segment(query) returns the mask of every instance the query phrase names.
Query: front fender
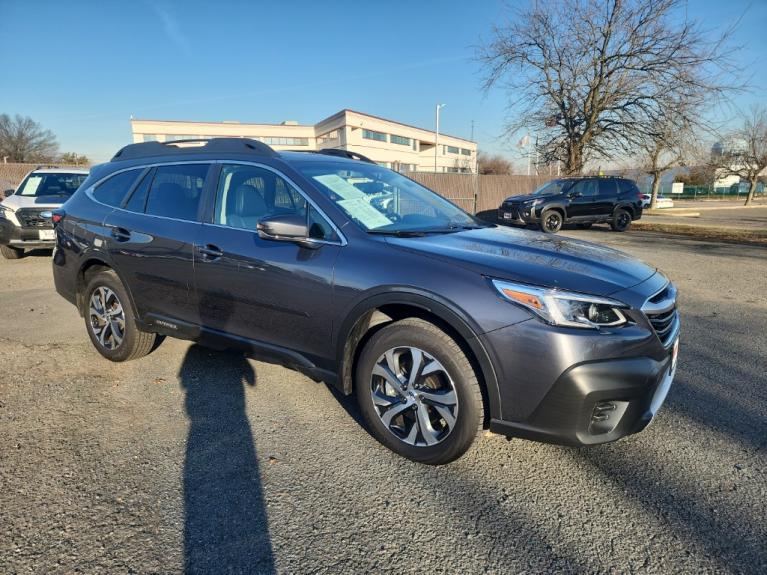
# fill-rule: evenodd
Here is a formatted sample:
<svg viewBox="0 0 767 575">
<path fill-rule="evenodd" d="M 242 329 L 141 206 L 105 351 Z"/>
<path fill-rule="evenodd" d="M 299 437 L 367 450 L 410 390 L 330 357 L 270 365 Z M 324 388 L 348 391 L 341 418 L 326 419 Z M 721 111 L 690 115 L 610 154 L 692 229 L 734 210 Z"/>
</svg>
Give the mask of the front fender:
<svg viewBox="0 0 767 575">
<path fill-rule="evenodd" d="M 364 294 L 352 307 L 340 324 L 335 336 L 339 374 L 337 386 L 344 394 L 350 394 L 353 388 L 352 379 L 352 366 L 357 344 L 361 335 L 356 331 L 367 330 L 367 323 L 374 311 L 385 305 L 399 304 L 415 307 L 437 318 L 459 334 L 469 348 L 486 389 L 486 395 L 491 418 L 500 417 L 500 398 L 497 377 L 488 353 L 477 336 L 480 332 L 479 328 L 459 307 L 436 294 L 406 286 L 381 286 Z"/>
</svg>

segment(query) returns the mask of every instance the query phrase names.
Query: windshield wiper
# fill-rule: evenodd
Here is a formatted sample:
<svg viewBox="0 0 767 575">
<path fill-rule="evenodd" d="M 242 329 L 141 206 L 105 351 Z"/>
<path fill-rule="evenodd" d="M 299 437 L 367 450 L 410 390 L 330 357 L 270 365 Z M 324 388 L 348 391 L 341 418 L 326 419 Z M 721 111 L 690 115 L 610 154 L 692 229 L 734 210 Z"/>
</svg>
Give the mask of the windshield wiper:
<svg viewBox="0 0 767 575">
<path fill-rule="evenodd" d="M 367 231 L 368 234 L 386 235 L 390 235 L 398 237 L 420 237 L 424 236 L 427 232 L 419 230 L 388 230 L 372 229 Z"/>
</svg>

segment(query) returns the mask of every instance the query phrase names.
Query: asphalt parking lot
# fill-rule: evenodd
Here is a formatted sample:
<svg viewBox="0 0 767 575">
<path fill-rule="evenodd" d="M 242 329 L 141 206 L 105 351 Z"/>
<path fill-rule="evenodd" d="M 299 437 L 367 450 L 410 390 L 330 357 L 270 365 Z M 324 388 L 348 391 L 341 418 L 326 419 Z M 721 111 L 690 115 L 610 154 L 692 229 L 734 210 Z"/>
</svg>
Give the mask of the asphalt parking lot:
<svg viewBox="0 0 767 575">
<path fill-rule="evenodd" d="M 115 573 L 238 572 L 288 573 L 427 572 L 444 573 L 596 572 L 634 573 L 715 572 L 765 573 L 767 566 L 767 258 L 765 247 L 703 242 L 643 232 L 609 233 L 595 228 L 589 231 L 573 230 L 564 234 L 615 246 L 665 270 L 679 286 L 683 328 L 677 379 L 657 420 L 644 432 L 610 445 L 580 450 L 485 435 L 461 461 L 436 469 L 397 458 L 371 438 L 357 422 L 353 402 L 336 397 L 328 388 L 287 369 L 169 339 L 148 357 L 127 364 L 110 364 L 93 351 L 77 311 L 54 293 L 47 254 L 0 262 L 0 538 L 0 573 Z"/>
</svg>

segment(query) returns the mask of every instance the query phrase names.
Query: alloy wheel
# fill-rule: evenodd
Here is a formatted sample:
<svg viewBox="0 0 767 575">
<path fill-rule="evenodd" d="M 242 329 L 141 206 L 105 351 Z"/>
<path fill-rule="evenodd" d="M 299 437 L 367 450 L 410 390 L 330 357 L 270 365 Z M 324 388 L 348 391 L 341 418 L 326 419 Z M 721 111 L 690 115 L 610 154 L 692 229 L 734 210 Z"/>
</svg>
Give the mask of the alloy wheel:
<svg viewBox="0 0 767 575">
<path fill-rule="evenodd" d="M 415 446 L 430 446 L 438 444 L 446 438 L 455 426 L 458 414 L 458 400 L 454 382 L 444 366 L 432 356 L 420 349 L 413 347 L 397 347 L 388 350 L 378 358 L 373 369 L 370 384 L 371 399 L 377 414 L 388 431 L 407 444 Z"/>
<path fill-rule="evenodd" d="M 629 224 L 631 220 L 630 216 L 627 212 L 623 212 L 618 215 L 617 220 L 617 225 L 618 229 L 625 229 Z"/>
<path fill-rule="evenodd" d="M 92 291 L 89 303 L 89 324 L 96 339 L 103 348 L 113 350 L 120 346 L 125 336 L 125 318 L 123 306 L 114 291 L 107 287 L 101 286 Z"/>
<path fill-rule="evenodd" d="M 562 224 L 562 218 L 557 212 L 553 212 L 546 217 L 545 224 L 547 229 L 554 232 L 558 231 Z"/>
</svg>

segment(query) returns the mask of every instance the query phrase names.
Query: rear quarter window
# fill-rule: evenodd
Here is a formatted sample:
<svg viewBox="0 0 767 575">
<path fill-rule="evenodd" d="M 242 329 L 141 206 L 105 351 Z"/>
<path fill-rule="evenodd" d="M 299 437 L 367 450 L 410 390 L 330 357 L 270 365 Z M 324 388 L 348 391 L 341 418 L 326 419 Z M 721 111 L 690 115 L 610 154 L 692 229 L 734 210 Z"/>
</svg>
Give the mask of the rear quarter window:
<svg viewBox="0 0 767 575">
<path fill-rule="evenodd" d="M 125 171 L 112 176 L 96 186 L 92 194 L 96 200 L 107 205 L 115 207 L 119 206 L 141 173 L 144 169 L 140 168 Z"/>
<path fill-rule="evenodd" d="M 619 192 L 622 194 L 635 193 L 639 193 L 639 189 L 633 181 L 629 180 L 618 180 Z"/>
</svg>

